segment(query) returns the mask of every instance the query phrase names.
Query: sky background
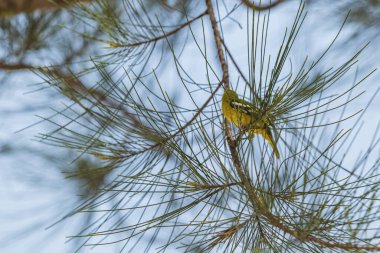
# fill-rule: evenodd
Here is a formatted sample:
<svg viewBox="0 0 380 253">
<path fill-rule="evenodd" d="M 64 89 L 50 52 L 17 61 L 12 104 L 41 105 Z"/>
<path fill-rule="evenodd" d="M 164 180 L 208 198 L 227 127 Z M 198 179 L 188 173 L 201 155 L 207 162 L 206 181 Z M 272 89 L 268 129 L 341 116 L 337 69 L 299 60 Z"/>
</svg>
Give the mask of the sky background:
<svg viewBox="0 0 380 253">
<path fill-rule="evenodd" d="M 49 130 L 51 126 L 41 121 L 41 117 L 46 117 L 52 113 L 52 108 L 63 108 L 67 101 L 54 90 L 46 87 L 36 75 L 22 71 L 12 73 L 0 71 L 0 235 L 0 252 L 22 253 L 27 252 L 73 252 L 77 245 L 68 241 L 67 235 L 74 235 L 89 216 L 85 214 L 78 215 L 47 229 L 51 225 L 62 217 L 77 204 L 80 199 L 77 195 L 76 186 L 77 182 L 64 178 L 62 171 L 70 167 L 77 154 L 65 149 L 53 147 L 36 141 L 36 136 Z M 307 55 L 312 59 L 321 54 L 334 37 L 342 23 L 348 8 L 340 11 L 333 6 L 327 8 L 323 1 L 310 1 L 307 6 L 308 14 L 291 54 L 292 66 L 297 67 Z M 367 32 L 357 23 L 348 23 L 324 62 L 328 66 L 335 66 L 349 57 L 367 42 L 372 41 L 359 60 L 356 79 L 354 70 L 337 84 L 331 92 L 340 92 L 342 85 L 350 85 L 379 66 L 378 39 L 375 28 Z M 241 8 L 223 23 L 226 43 L 235 56 L 242 70 L 247 71 L 246 56 L 245 9 Z M 298 1 L 289 1 L 276 7 L 271 11 L 268 50 L 269 54 L 275 55 L 285 28 L 291 25 L 298 6 Z M 380 119 L 378 95 L 363 117 L 364 124 L 345 161 L 347 166 L 354 164 L 357 155 L 368 147 L 371 142 Z M 379 87 L 379 74 L 377 70 L 358 90 L 366 90 L 366 93 L 347 108 L 348 113 L 364 107 Z M 190 39 L 181 56 L 181 62 L 185 68 L 191 69 L 193 76 L 205 79 L 204 71 L 198 66 L 198 60 L 194 55 L 197 51 L 195 43 Z M 169 70 L 165 72 L 168 90 L 176 94 L 175 73 Z M 120 251 L 120 245 L 112 245 L 104 248 L 98 247 L 90 252 L 111 252 L 115 249 Z M 211 33 L 208 17 L 204 16 L 203 21 L 207 30 L 206 35 L 209 40 Z M 357 123 L 353 120 L 349 120 L 340 127 L 347 130 Z M 195 33 L 201 34 L 200 20 L 192 26 Z M 367 163 L 371 164 L 379 155 L 380 151 L 377 146 L 373 156 Z M 36 62 L 44 62 L 43 56 L 30 54 L 29 57 L 35 57 Z M 188 104 L 187 99 L 181 96 L 181 103 Z M 236 74 L 232 73 L 232 82 L 237 81 Z M 96 164 L 96 159 L 88 158 Z M 196 97 L 201 101 L 206 98 Z M 102 52 L 108 49 L 101 48 Z M 142 239 L 143 244 L 148 242 Z M 328 116 L 334 118 L 334 114 Z"/>
</svg>

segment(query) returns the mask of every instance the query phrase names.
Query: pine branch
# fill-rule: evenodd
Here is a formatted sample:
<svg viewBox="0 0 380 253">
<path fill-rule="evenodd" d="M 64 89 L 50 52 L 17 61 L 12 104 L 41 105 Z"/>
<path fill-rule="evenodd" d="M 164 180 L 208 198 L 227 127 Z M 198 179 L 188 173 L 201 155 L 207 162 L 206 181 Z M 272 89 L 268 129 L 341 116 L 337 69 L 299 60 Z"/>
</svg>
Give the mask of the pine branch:
<svg viewBox="0 0 380 253">
<path fill-rule="evenodd" d="M 31 66 L 26 64 L 21 63 L 11 64 L 6 63 L 2 61 L 0 61 L 0 70 L 9 71 L 21 71 L 33 69 L 34 67 Z"/>
<path fill-rule="evenodd" d="M 216 19 L 216 18 L 212 4 L 212 0 L 206 0 L 207 10 L 211 23 L 217 48 L 218 58 L 220 62 L 222 69 L 223 76 L 222 79 L 225 88 L 228 89 L 230 88 L 229 74 L 228 70 L 228 66 L 223 52 L 221 36 L 219 31 L 218 26 Z"/>
<path fill-rule="evenodd" d="M 199 19 L 207 14 L 207 11 L 204 12 L 192 19 L 184 23 L 172 31 L 166 32 L 162 35 L 143 41 L 136 42 L 134 43 L 120 44 L 116 42 L 108 41 L 103 41 L 107 43 L 112 47 L 115 48 L 131 47 L 134 47 L 146 44 L 149 44 L 171 36 L 175 34 L 184 28 L 189 26 L 190 24 Z"/>
<path fill-rule="evenodd" d="M 144 236 L 150 237 L 146 252 L 156 243 L 163 243 L 162 252 L 171 244 L 181 243 L 187 253 L 196 247 L 207 251 L 225 245 L 224 252 L 247 251 L 261 252 L 262 247 L 277 252 L 313 249 L 326 248 L 347 251 L 357 250 L 378 251 L 379 247 L 370 245 L 378 238 L 363 239 L 367 246 L 362 245 L 354 232 L 371 230 L 359 227 L 374 222 L 377 217 L 376 212 L 368 210 L 369 215 L 363 215 L 355 203 L 371 199 L 366 193 L 377 192 L 377 184 L 373 181 L 373 187 L 365 183 L 368 178 L 377 179 L 376 168 L 358 181 L 341 180 L 333 170 L 342 164 L 329 164 L 335 158 L 318 149 L 319 145 L 312 145 L 314 135 L 302 134 L 304 140 L 299 139 L 300 133 L 294 138 L 284 137 L 284 160 L 279 163 L 267 159 L 265 147 L 256 142 L 244 141 L 244 130 L 235 135 L 231 122 L 222 120 L 217 94 L 222 85 L 225 90 L 235 86 L 230 81 L 229 59 L 243 80 L 245 88 L 250 87 L 255 101 L 266 100 L 269 109 L 273 100 L 286 104 L 279 107 L 275 122 L 294 127 L 286 119 L 297 116 L 297 108 L 306 114 L 300 118 L 316 120 L 317 115 L 331 110 L 317 111 L 323 106 L 329 106 L 326 97 L 317 99 L 317 106 L 306 109 L 311 103 L 307 101 L 339 79 L 354 64 L 355 56 L 335 71 L 328 70 L 314 81 L 307 81 L 316 63 L 312 63 L 310 69 L 304 68 L 307 60 L 297 73 L 292 70 L 284 78 L 280 77 L 291 47 L 303 21 L 301 4 L 289 36 L 286 32 L 273 67 L 265 61 L 269 18 L 266 14 L 260 29 L 260 12 L 244 9 L 253 15 L 252 34 L 252 55 L 248 52 L 249 78 L 245 78 L 243 71 L 222 37 L 222 20 L 230 17 L 230 12 L 224 17 L 219 17 L 212 0 L 205 0 L 208 10 L 167 32 L 163 31 L 160 19 L 156 25 L 142 6 L 134 9 L 132 1 L 124 1 L 126 11 L 132 18 L 126 22 L 113 12 L 112 6 L 100 6 L 101 12 L 88 8 L 88 16 L 97 24 L 102 24 L 110 39 L 98 40 L 131 53 L 119 53 L 115 50 L 109 54 L 110 58 L 95 58 L 91 74 L 97 71 L 102 80 L 95 81 L 91 75 L 87 84 L 84 77 L 91 72 L 87 68 L 81 72 L 71 73 L 62 65 L 46 68 L 19 63 L 8 64 L 5 60 L 0 62 L 0 71 L 32 70 L 75 102 L 61 110 L 55 110 L 53 116 L 44 119 L 57 128 L 42 137 L 43 141 L 93 155 L 113 167 L 79 172 L 74 176 L 90 185 L 89 190 L 98 193 L 89 202 L 83 203 L 66 217 L 82 212 L 103 212 L 104 216 L 78 234 L 78 238 L 89 236 L 83 245 L 100 245 L 125 241 L 125 249 L 130 251 L 137 246 L 129 241 L 133 236 L 138 241 Z M 150 72 L 156 41 L 163 40 L 188 27 L 206 63 L 206 82 L 196 81 L 180 64 L 176 49 L 168 40 L 179 79 L 195 107 L 174 102 L 168 95 L 170 80 L 164 79 L 162 86 L 156 73 L 162 61 Z M 203 49 L 190 25 L 195 21 L 201 19 L 205 14 L 209 17 L 222 78 L 210 63 L 205 29 Z M 284 1 L 279 0 L 268 6 L 257 6 L 249 1 L 241 1 L 254 10 L 266 10 Z M 351 209 L 358 212 L 347 218 L 341 210 L 346 204 L 352 205 Z M 163 229 L 173 229 L 166 243 L 158 236 Z M 193 96 L 204 89 L 210 91 L 205 99 Z M 130 55 L 141 45 L 141 52 L 135 54 L 137 61 L 132 63 Z M 141 60 L 146 48 L 151 44 L 152 48 L 147 58 Z M 115 223 L 106 217 L 121 215 Z M 211 74 L 221 81 L 215 84 L 211 82 Z M 123 64 L 124 69 L 112 66 L 116 62 Z M 106 180 L 107 173 L 115 175 L 114 179 Z M 284 109 L 286 105 L 292 105 L 293 111 Z M 298 131 L 309 129 L 300 125 Z M 255 75 L 260 74 L 260 80 L 255 80 Z M 130 217 L 132 222 L 122 223 Z M 360 195 L 364 187 L 366 195 Z M 106 205 L 114 199 L 115 204 Z M 247 30 L 251 26 L 247 20 Z M 103 237 L 96 241 L 95 236 Z M 155 76 L 153 82 L 149 75 Z M 311 128 L 318 124 L 313 122 Z"/>
<path fill-rule="evenodd" d="M 56 8 L 60 7 L 66 7 L 72 4 L 75 4 L 79 2 L 91 2 L 95 0 L 52 0 L 2 0 L 0 3 L 0 16 L 9 16 L 16 15 L 20 13 L 31 12 L 38 10 L 42 11 L 58 9 Z"/>
<path fill-rule="evenodd" d="M 239 155 L 237 148 L 238 142 L 233 136 L 231 122 L 225 119 L 226 131 L 226 136 L 228 144 L 229 149 L 232 157 L 232 161 L 235 167 L 243 186 L 248 194 L 250 200 L 253 207 L 256 208 L 257 204 L 261 205 L 263 202 L 258 199 L 251 184 L 249 178 L 245 174 Z M 223 76 L 222 80 L 224 84 L 225 89 L 230 89 L 229 80 L 228 66 L 224 56 L 222 39 L 219 30 L 213 8 L 212 4 L 212 0 L 206 0 L 206 3 L 212 27 L 214 34 L 215 43 L 216 43 L 219 60 L 222 67 Z M 259 217 L 255 215 L 256 220 L 261 228 Z M 262 236 L 264 236 L 260 229 Z"/>
<path fill-rule="evenodd" d="M 268 10 L 274 7 L 283 2 L 284 2 L 284 0 L 280 0 L 274 1 L 274 2 L 264 6 L 260 5 L 258 5 L 248 0 L 241 0 L 242 3 L 246 5 L 246 6 L 255 10 L 258 11 Z"/>
</svg>

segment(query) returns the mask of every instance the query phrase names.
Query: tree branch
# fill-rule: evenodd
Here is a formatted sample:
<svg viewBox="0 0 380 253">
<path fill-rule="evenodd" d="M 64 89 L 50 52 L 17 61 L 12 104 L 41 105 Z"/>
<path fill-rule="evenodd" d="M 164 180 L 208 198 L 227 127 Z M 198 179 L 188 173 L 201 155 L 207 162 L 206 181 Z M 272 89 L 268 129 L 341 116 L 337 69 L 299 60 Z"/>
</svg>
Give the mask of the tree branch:
<svg viewBox="0 0 380 253">
<path fill-rule="evenodd" d="M 66 7 L 73 4 L 80 2 L 91 2 L 94 0 L 37 0 L 0 0 L 0 16 L 7 15 L 5 16 L 10 16 L 26 12 L 32 12 L 38 10 L 45 11 L 51 9 L 55 9 L 58 7 Z"/>
<path fill-rule="evenodd" d="M 257 209 L 256 206 L 264 203 L 260 200 L 255 193 L 254 189 L 251 184 L 249 178 L 245 174 L 242 164 L 240 160 L 239 155 L 237 148 L 238 141 L 233 137 L 231 122 L 227 120 L 225 121 L 226 131 L 226 136 L 228 145 L 231 155 L 233 163 L 244 188 L 248 195 L 253 208 Z M 229 80 L 229 75 L 227 62 L 226 62 L 223 50 L 222 38 L 221 38 L 217 23 L 212 4 L 212 0 L 206 0 L 207 9 L 210 19 L 218 54 L 218 57 L 222 67 L 223 77 L 222 81 L 225 89 L 230 89 Z M 259 225 L 261 234 L 261 224 L 258 216 L 255 214 L 255 218 Z M 262 236 L 265 237 L 263 233 L 262 232 Z"/>
<path fill-rule="evenodd" d="M 120 44 L 116 42 L 106 41 L 110 46 L 114 48 L 125 47 L 133 47 L 158 41 L 159 40 L 166 38 L 176 33 L 189 25 L 193 22 L 199 19 L 207 14 L 207 10 L 205 11 L 196 17 L 188 21 L 181 25 L 177 28 L 169 32 L 159 36 L 143 41 L 136 42 L 134 43 L 124 44 Z"/>
<path fill-rule="evenodd" d="M 253 189 L 248 178 L 245 174 L 239 156 L 237 149 L 237 140 L 233 137 L 231 123 L 226 119 L 226 136 L 228 144 L 232 158 L 233 163 L 236 168 L 238 174 L 246 190 L 250 197 L 253 206 L 257 206 L 256 198 L 257 200 L 256 194 L 253 193 Z M 212 0 L 206 0 L 206 3 L 212 27 L 217 48 L 218 55 L 222 68 L 223 73 L 223 77 L 222 81 L 225 89 L 230 89 L 229 80 L 228 65 L 226 63 L 222 45 L 222 41 L 216 20 L 212 4 Z"/>
<path fill-rule="evenodd" d="M 221 37 L 218 27 L 214 11 L 211 0 L 206 0 L 207 10 L 208 13 L 210 18 L 211 24 L 212 27 L 217 48 L 218 58 L 221 64 L 223 74 L 222 81 L 224 83 L 224 87 L 227 89 L 231 88 L 230 87 L 229 82 L 229 75 L 227 62 L 226 62 L 222 46 Z"/>
<path fill-rule="evenodd" d="M 246 5 L 246 6 L 258 11 L 268 10 L 269 9 L 276 6 L 277 5 L 285 1 L 283 0 L 278 0 L 268 5 L 263 6 L 254 4 L 255 3 L 248 1 L 250 0 L 241 0 L 242 3 Z"/>
<path fill-rule="evenodd" d="M 20 71 L 24 70 L 33 69 L 33 67 L 25 64 L 20 63 L 14 64 L 8 64 L 2 61 L 0 61 L 0 70 L 9 71 Z"/>
</svg>

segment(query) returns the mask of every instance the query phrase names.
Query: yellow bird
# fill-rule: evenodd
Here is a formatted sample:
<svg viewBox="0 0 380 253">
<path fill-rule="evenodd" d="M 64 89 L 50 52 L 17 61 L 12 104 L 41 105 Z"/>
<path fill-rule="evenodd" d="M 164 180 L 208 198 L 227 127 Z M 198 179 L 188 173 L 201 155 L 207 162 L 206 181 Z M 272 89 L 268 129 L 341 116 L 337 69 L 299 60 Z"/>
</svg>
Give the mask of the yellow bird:
<svg viewBox="0 0 380 253">
<path fill-rule="evenodd" d="M 259 134 L 263 136 L 265 140 L 269 142 L 277 159 L 279 159 L 279 152 L 270 129 L 270 125 L 267 121 L 266 117 L 263 117 L 261 112 L 252 104 L 242 99 L 239 99 L 237 94 L 232 90 L 226 89 L 223 95 L 222 100 L 222 109 L 224 116 L 238 127 L 244 130 L 247 130 L 249 134 L 248 138 L 251 140 L 255 134 Z"/>
</svg>

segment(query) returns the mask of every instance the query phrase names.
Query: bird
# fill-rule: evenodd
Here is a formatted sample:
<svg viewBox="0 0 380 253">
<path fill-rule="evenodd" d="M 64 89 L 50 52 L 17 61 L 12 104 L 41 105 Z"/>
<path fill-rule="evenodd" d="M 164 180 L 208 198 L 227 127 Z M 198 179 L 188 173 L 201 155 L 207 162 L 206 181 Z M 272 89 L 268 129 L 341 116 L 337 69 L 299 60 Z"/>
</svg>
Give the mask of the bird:
<svg viewBox="0 0 380 253">
<path fill-rule="evenodd" d="M 245 100 L 239 98 L 236 92 L 230 89 L 225 89 L 222 99 L 222 111 L 227 120 L 232 122 L 239 128 L 249 132 L 248 140 L 252 140 L 255 134 L 261 135 L 271 146 L 276 157 L 278 160 L 280 157 L 279 152 L 275 141 L 274 140 L 270 126 L 274 127 L 272 121 L 267 113 L 263 113 L 253 104 Z"/>
</svg>

